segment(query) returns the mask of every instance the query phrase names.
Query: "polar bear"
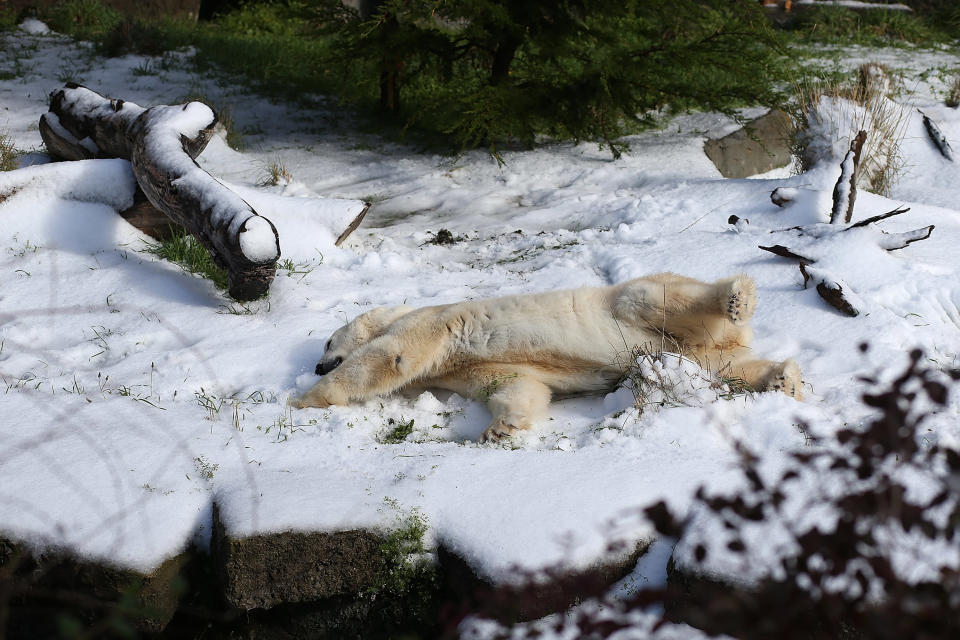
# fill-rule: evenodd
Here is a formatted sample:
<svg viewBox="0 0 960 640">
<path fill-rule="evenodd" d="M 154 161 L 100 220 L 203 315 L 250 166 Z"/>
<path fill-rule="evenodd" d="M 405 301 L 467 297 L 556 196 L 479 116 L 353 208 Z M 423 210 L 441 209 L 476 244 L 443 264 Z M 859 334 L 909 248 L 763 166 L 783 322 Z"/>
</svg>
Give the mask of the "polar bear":
<svg viewBox="0 0 960 640">
<path fill-rule="evenodd" d="M 754 358 L 749 346 L 753 332 L 747 325 L 756 305 L 755 283 L 746 274 L 708 283 L 670 273 L 660 273 L 610 286 L 484 299 L 416 309 L 405 306 L 383 307 L 364 313 L 333 333 L 315 372 L 324 377 L 291 405 L 298 408 L 343 405 L 410 387 L 446 389 L 487 403 L 493 420 L 480 439 L 494 441 L 529 428 L 545 416 L 551 396 L 611 390 L 623 377 L 631 349 L 637 346 L 663 346 L 665 351 L 678 351 L 712 371 L 740 378 L 756 390 L 779 390 L 795 398 L 801 398 L 801 369 L 791 360 L 776 362 Z"/>
</svg>

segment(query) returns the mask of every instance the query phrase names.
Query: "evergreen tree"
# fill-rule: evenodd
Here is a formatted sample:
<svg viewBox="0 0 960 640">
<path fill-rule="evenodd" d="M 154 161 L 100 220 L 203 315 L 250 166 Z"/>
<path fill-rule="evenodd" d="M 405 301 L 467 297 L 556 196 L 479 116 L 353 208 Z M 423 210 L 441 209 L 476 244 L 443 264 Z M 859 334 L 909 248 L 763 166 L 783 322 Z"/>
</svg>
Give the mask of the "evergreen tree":
<svg viewBox="0 0 960 640">
<path fill-rule="evenodd" d="M 727 111 L 741 105 L 771 102 L 772 34 L 755 0 L 419 0 L 385 0 L 369 18 L 349 21 L 339 33 L 339 51 L 350 65 L 366 65 L 366 83 L 377 77 L 381 108 L 398 115 L 404 123 L 444 133 L 461 148 L 488 146 L 496 156 L 499 143 L 531 144 L 540 136 L 601 142 L 619 156 L 618 138 L 651 123 L 654 110 L 713 109 Z"/>
</svg>

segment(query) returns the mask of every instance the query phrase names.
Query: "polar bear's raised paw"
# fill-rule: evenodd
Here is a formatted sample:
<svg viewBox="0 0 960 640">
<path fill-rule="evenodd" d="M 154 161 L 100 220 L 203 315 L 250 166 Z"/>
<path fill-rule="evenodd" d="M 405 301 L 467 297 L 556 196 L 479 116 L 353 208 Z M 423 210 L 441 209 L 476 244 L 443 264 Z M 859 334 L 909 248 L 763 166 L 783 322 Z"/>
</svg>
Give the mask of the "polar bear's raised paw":
<svg viewBox="0 0 960 640">
<path fill-rule="evenodd" d="M 734 324 L 739 325 L 745 324 L 753 315 L 756 304 L 755 284 L 752 279 L 745 275 L 741 275 L 726 281 L 727 289 L 721 301 L 724 313 Z"/>
</svg>

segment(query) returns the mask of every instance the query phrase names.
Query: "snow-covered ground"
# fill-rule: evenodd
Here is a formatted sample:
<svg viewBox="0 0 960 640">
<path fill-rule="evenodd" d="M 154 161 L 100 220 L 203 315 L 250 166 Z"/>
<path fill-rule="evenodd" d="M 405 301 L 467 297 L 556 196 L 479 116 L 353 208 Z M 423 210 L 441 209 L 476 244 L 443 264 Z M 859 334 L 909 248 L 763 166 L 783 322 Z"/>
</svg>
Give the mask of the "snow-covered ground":
<svg viewBox="0 0 960 640">
<path fill-rule="evenodd" d="M 630 138 L 631 149 L 616 161 L 595 145 L 554 144 L 506 155 L 503 168 L 482 151 L 451 158 L 425 154 L 360 133 L 333 102 L 317 97 L 314 108 L 279 104 L 248 91 L 241 80 L 191 74 L 188 53 L 153 59 L 136 56 L 105 60 L 58 35 L 35 29 L 2 35 L 0 70 L 17 76 L 0 82 L 0 125 L 24 151 L 21 166 L 47 163 L 37 126 L 49 93 L 68 79 L 144 106 L 175 102 L 201 91 L 215 106 L 229 108 L 249 147 L 240 154 L 215 137 L 198 162 L 231 184 L 254 187 L 278 157 L 294 177 L 289 184 L 264 189 L 258 210 L 278 226 L 283 261 L 267 300 L 241 305 L 225 298 L 213 285 L 143 251 L 148 240 L 100 201 L 110 193 L 119 208 L 132 186 L 121 167 L 100 162 L 31 169 L 44 175 L 0 202 L 0 533 L 39 545 L 62 544 L 83 555 L 146 571 L 209 533 L 214 500 L 232 534 L 395 526 L 401 515 L 417 508 L 429 523 L 431 539 L 458 551 L 481 575 L 502 583 L 515 570 L 591 563 L 616 539 L 653 536 L 637 510 L 662 498 L 682 513 L 699 484 L 717 491 L 738 481 L 731 439 L 738 438 L 772 463 L 806 442 L 800 421 L 829 427 L 864 420 L 860 375 L 900 369 L 916 345 L 941 366 L 960 365 L 960 166 L 942 159 L 912 111 L 903 147 L 907 167 L 888 199 L 860 191 L 855 220 L 908 205 L 912 211 L 883 223 L 889 232 L 936 224 L 932 238 L 888 254 L 857 233 L 818 248 L 818 258 L 857 292 L 865 308 L 859 318 L 844 317 L 806 289 L 795 263 L 756 249 L 770 243 L 768 231 L 827 219 L 838 161 L 792 178 L 786 170 L 755 179 L 724 180 L 701 150 L 705 136 L 729 132 L 731 121 L 711 114 L 683 116 L 658 131 Z M 285 400 L 316 382 L 313 371 L 329 333 L 365 309 L 388 304 L 433 305 L 474 298 L 614 283 L 662 270 L 710 280 L 745 271 L 759 284 L 754 350 L 772 359 L 794 358 L 804 370 L 806 400 L 800 403 L 774 392 L 636 412 L 629 391 L 555 402 L 547 422 L 503 446 L 475 444 L 490 417 L 481 403 L 442 393 L 387 398 L 357 406 L 291 412 Z M 960 112 L 943 107 L 944 77 L 930 70 L 960 67 L 960 57 L 949 52 L 855 51 L 847 66 L 871 59 L 904 70 L 897 101 L 924 109 L 951 141 L 960 141 Z M 345 197 L 374 203 L 363 224 L 341 247 L 334 247 L 335 230 L 301 203 L 288 206 L 279 195 Z M 960 402 L 956 399 L 927 425 L 931 441 L 958 442 Z M 780 185 L 819 191 L 782 210 L 770 203 L 769 192 Z M 400 444 L 380 443 L 395 424 L 413 420 L 413 433 Z M 452 246 L 428 243 L 442 227 L 464 238 Z M 750 221 L 735 228 L 726 222 L 731 214 Z M 0 189 L 20 179 L 0 174 Z"/>
</svg>

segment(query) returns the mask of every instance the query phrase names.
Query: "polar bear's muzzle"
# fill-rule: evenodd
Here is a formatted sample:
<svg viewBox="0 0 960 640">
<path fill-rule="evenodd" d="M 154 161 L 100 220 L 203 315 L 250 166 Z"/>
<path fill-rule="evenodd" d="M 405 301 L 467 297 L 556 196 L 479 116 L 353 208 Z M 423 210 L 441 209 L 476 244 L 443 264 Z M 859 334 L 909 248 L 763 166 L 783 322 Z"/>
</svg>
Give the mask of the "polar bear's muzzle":
<svg viewBox="0 0 960 640">
<path fill-rule="evenodd" d="M 338 357 L 328 362 L 323 360 L 317 363 L 315 370 L 315 375 L 324 375 L 332 371 L 342 363 L 342 357 Z"/>
</svg>

